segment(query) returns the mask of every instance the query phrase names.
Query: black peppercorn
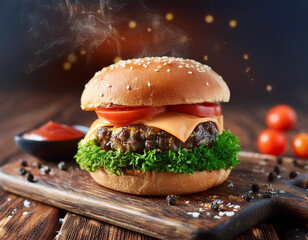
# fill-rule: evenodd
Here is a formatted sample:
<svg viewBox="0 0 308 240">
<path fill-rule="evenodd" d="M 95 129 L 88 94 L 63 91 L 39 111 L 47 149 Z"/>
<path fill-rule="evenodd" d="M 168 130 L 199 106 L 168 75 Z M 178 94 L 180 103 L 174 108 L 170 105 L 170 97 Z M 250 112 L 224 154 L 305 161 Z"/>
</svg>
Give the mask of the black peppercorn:
<svg viewBox="0 0 308 240">
<path fill-rule="evenodd" d="M 291 171 L 289 175 L 289 178 L 292 179 L 296 178 L 299 174 L 299 172 L 295 171 Z"/>
<path fill-rule="evenodd" d="M 35 162 L 34 164 L 33 162 L 33 167 L 40 169 L 41 167 L 41 163 L 37 162 Z"/>
<path fill-rule="evenodd" d="M 32 174 L 33 173 L 28 172 L 26 175 L 26 180 L 30 182 L 34 182 L 34 178 Z"/>
<path fill-rule="evenodd" d="M 211 209 L 215 211 L 220 211 L 220 209 L 219 204 L 215 201 L 211 203 Z"/>
<path fill-rule="evenodd" d="M 254 193 L 255 191 L 255 193 L 259 192 L 260 188 L 259 184 L 255 183 L 253 184 L 252 184 L 251 188 Z"/>
<path fill-rule="evenodd" d="M 298 164 L 296 157 L 295 159 L 294 157 L 292 162 L 294 166 L 297 166 Z"/>
<path fill-rule="evenodd" d="M 282 164 L 283 161 L 282 157 L 277 157 L 277 162 L 278 164 Z"/>
<path fill-rule="evenodd" d="M 268 176 L 268 181 L 274 181 L 277 176 L 276 172 L 270 172 Z"/>
<path fill-rule="evenodd" d="M 52 170 L 47 166 L 45 166 L 40 169 L 41 173 L 42 173 L 45 174 L 43 173 L 47 174 Z"/>
<path fill-rule="evenodd" d="M 274 167 L 274 172 L 278 175 L 280 175 L 280 168 L 277 166 Z"/>
<path fill-rule="evenodd" d="M 66 163 L 63 161 L 62 161 L 57 164 L 59 165 L 57 165 L 60 170 L 66 170 L 67 168 Z"/>
<path fill-rule="evenodd" d="M 249 194 L 249 192 L 244 194 L 243 193 L 242 198 L 245 199 L 247 201 L 251 202 L 250 201 L 255 198 L 254 197 L 250 192 Z"/>
<path fill-rule="evenodd" d="M 21 175 L 25 175 L 27 172 L 24 168 L 20 168 L 19 171 L 20 176 Z"/>
<path fill-rule="evenodd" d="M 274 195 L 272 191 L 267 191 L 263 193 L 263 198 L 272 198 L 273 196 Z"/>
<path fill-rule="evenodd" d="M 22 167 L 26 167 L 27 166 L 27 162 L 25 160 L 21 159 L 20 162 L 20 163 Z"/>
<path fill-rule="evenodd" d="M 168 195 L 166 198 L 166 200 L 169 206 L 170 205 L 175 205 L 176 203 L 177 197 L 174 195 Z"/>
</svg>

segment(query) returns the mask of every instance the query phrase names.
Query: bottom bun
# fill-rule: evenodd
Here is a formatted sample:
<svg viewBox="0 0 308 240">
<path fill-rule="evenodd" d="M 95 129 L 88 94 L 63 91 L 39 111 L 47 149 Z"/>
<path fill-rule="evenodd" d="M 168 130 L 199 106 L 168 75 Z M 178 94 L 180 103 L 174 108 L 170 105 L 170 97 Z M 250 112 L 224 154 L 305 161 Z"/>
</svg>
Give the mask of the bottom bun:
<svg viewBox="0 0 308 240">
<path fill-rule="evenodd" d="M 121 192 L 140 195 L 165 195 L 174 194 L 178 195 L 185 194 L 190 194 L 200 192 L 212 187 L 217 186 L 224 182 L 228 177 L 231 171 L 230 169 L 222 169 L 215 171 L 201 171 L 190 174 L 168 172 L 160 173 L 155 171 L 149 172 L 137 171 L 129 170 L 123 171 L 123 175 L 111 174 L 103 168 L 99 168 L 94 172 L 90 174 L 97 183 L 105 187 Z"/>
</svg>

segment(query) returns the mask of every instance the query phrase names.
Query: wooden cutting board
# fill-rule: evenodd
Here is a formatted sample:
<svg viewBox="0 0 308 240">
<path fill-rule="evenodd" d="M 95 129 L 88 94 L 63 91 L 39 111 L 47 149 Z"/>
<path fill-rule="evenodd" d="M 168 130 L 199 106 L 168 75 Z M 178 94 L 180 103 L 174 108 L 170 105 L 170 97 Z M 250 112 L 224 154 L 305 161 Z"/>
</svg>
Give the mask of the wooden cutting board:
<svg viewBox="0 0 308 240">
<path fill-rule="evenodd" d="M 2 166 L 0 170 L 0 185 L 4 190 L 63 209 L 109 223 L 158 238 L 165 239 L 196 239 L 200 238 L 215 239 L 229 239 L 256 224 L 271 216 L 284 215 L 292 216 L 303 221 L 308 221 L 308 200 L 306 188 L 308 179 L 307 165 L 304 161 L 295 163 L 289 158 L 283 158 L 282 164 L 278 164 L 276 158 L 253 153 L 240 152 L 241 163 L 233 169 L 230 176 L 226 182 L 219 186 L 198 194 L 179 196 L 175 206 L 169 206 L 164 197 L 153 197 L 129 195 L 113 191 L 97 185 L 86 171 L 82 171 L 75 164 L 66 171 L 59 170 L 55 165 L 49 164 L 52 171 L 48 174 L 42 174 L 38 168 L 30 167 L 25 168 L 34 175 L 35 183 L 27 182 L 25 177 L 19 174 L 20 163 L 16 162 Z M 251 190 L 251 185 L 254 181 L 260 185 L 260 192 L 251 194 L 255 197 L 249 203 L 241 196 Z M 279 166 L 281 172 L 280 177 L 271 182 L 268 181 L 268 174 L 273 170 L 275 166 Z M 264 193 L 270 188 L 276 192 L 272 198 L 263 198 Z M 220 211 L 211 210 L 210 204 L 213 200 L 220 204 Z M 294 180 L 289 180 L 289 171 L 299 171 L 299 176 Z"/>
</svg>

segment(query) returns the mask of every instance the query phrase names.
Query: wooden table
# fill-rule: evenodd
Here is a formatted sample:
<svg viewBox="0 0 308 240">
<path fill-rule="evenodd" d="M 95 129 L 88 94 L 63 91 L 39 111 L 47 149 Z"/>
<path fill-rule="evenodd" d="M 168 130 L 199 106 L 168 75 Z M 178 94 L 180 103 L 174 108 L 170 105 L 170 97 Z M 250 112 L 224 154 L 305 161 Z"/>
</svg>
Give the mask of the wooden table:
<svg viewBox="0 0 308 240">
<path fill-rule="evenodd" d="M 122 239 L 152 239 L 147 236 L 85 217 L 74 214 L 37 202 L 14 195 L 0 190 L 0 239 Z M 0 165 L 20 159 L 28 159 L 34 158 L 19 150 L 14 141 L 13 137 L 23 131 L 39 125 L 51 119 L 62 123 L 88 125 L 96 118 L 95 114 L 81 111 L 79 104 L 80 92 L 46 91 L 47 92 L 26 90 L 20 90 L 13 91 L 2 91 L 0 97 L 1 106 L 0 111 Z M 256 140 L 258 133 L 265 128 L 264 119 L 265 114 L 270 105 L 243 104 L 231 103 L 223 105 L 225 120 L 225 128 L 230 128 L 232 132 L 240 138 L 243 150 L 248 151 L 257 151 Z M 271 219 L 266 222 L 262 223 L 239 235 L 236 239 L 294 239 L 307 239 L 308 230 L 304 223 L 297 223 L 293 220 L 283 219 Z M 288 133 L 289 141 L 296 132 L 308 130 L 308 112 L 304 111 L 308 109 L 308 103 L 303 103 L 297 110 L 299 118 L 298 128 Z M 25 199 L 31 202 L 30 208 L 25 208 L 24 203 Z M 289 149 L 287 155 L 293 156 Z"/>
</svg>

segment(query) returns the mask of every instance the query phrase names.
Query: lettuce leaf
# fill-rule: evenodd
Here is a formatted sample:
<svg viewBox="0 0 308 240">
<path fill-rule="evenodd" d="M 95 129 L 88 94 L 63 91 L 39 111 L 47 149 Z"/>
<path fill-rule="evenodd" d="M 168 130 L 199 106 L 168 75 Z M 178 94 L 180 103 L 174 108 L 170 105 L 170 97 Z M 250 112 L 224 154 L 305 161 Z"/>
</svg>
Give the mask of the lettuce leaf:
<svg viewBox="0 0 308 240">
<path fill-rule="evenodd" d="M 221 169 L 230 169 L 240 162 L 237 157 L 238 152 L 241 150 L 240 143 L 237 137 L 232 135 L 230 131 L 225 131 L 215 139 L 213 146 L 210 148 L 205 148 L 204 146 L 196 147 L 192 149 L 180 149 L 176 152 L 172 151 L 144 150 L 143 154 L 128 151 L 123 153 L 119 151 L 108 151 L 102 150 L 98 144 L 96 139 L 92 139 L 87 144 L 82 144 L 82 139 L 78 145 L 78 151 L 75 157 L 77 162 L 81 168 L 94 173 L 99 168 L 104 168 L 112 174 L 115 173 L 119 175 L 123 174 L 122 169 L 126 168 L 135 170 L 165 172 L 193 173 L 195 171 L 213 171 Z"/>
</svg>

